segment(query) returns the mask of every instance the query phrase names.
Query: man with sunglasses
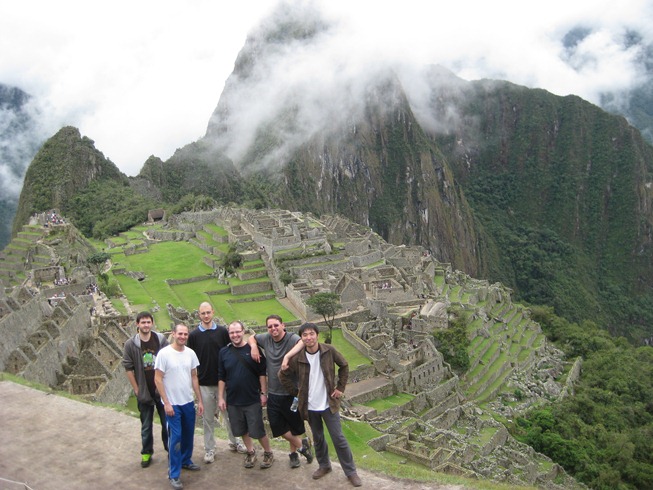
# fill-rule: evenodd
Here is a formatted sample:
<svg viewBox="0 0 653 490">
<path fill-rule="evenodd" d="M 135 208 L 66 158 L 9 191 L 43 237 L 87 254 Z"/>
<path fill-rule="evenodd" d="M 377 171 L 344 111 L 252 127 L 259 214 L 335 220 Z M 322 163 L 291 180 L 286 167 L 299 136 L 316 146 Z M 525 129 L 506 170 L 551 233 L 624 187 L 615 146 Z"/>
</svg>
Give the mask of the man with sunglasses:
<svg viewBox="0 0 653 490">
<path fill-rule="evenodd" d="M 267 333 L 251 335 L 247 341 L 251 348 L 252 359 L 258 360 L 259 352 L 259 347 L 264 350 L 267 364 L 268 387 L 267 413 L 273 437 L 282 437 L 288 441 L 290 446 L 289 463 L 291 468 L 296 468 L 300 466 L 298 453 L 305 457 L 309 465 L 314 460 L 308 437 L 302 438 L 305 433 L 304 421 L 297 410 L 291 410 L 294 397 L 288 393 L 279 380 L 278 375 L 284 356 L 290 352 L 292 356 L 304 347 L 298 334 L 286 332 L 285 325 L 279 315 L 269 315 L 266 319 Z"/>
</svg>

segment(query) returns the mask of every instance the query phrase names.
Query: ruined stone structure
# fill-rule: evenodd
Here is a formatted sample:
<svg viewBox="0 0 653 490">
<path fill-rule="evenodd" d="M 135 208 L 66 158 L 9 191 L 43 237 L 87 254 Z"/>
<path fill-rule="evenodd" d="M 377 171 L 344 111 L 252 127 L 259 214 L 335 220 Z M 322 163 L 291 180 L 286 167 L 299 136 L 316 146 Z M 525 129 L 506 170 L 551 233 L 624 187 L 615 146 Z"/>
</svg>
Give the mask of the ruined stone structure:
<svg viewBox="0 0 653 490">
<path fill-rule="evenodd" d="M 216 210 L 170 216 L 166 225 L 147 230 L 142 244 L 134 245 L 129 253 L 147 253 L 148 244 L 160 240 L 187 240 L 207 253 L 203 260 L 214 269 L 214 276 L 235 295 L 264 292 L 259 298 L 284 297 L 306 322 L 323 320 L 306 306 L 305 300 L 317 292 L 334 292 L 340 299 L 337 327 L 354 347 L 372 361 L 370 365 L 352 366 L 344 415 L 369 422 L 384 435 L 369 443 L 376 449 L 390 451 L 439 471 L 556 489 L 578 486 L 557 465 L 511 438 L 506 429 L 477 405 L 481 403 L 508 418 L 544 397 L 566 396 L 580 372 L 580 362 L 566 364 L 561 353 L 550 347 L 526 309 L 512 303 L 509 288 L 474 279 L 436 260 L 423 248 L 390 245 L 368 229 L 337 216 L 320 217 L 280 210 L 256 210 L 223 207 Z M 118 315 L 108 303 L 74 293 L 53 305 L 40 290 L 31 290 L 32 281 L 45 282 L 62 275 L 56 259 L 37 252 L 38 239 L 29 236 L 0 255 L 0 277 L 9 288 L 0 297 L 0 328 L 9 333 L 8 342 L 0 346 L 0 368 L 99 401 L 125 402 L 130 390 L 119 363 L 132 319 Z M 461 377 L 454 373 L 434 344 L 432 331 L 448 328 L 452 308 L 465 313 L 468 320 L 470 369 Z M 243 257 L 262 260 L 264 266 L 238 269 L 238 281 L 263 280 L 235 285 L 219 266 L 222 253 L 214 243 L 232 243 Z M 411 400 L 378 412 L 368 402 L 401 394 Z M 175 305 L 165 305 L 173 322 L 196 323 L 193 313 Z M 19 284 L 22 267 L 31 255 L 31 277 Z M 568 369 L 567 385 L 555 381 Z M 207 275 L 183 279 L 183 283 L 207 279 Z M 114 270 L 118 273 L 144 274 L 138 271 Z M 281 276 L 292 278 L 285 286 Z M 91 317 L 92 307 L 102 309 Z M 216 225 L 225 233 L 215 232 Z M 517 404 L 515 392 L 521 393 Z"/>
</svg>

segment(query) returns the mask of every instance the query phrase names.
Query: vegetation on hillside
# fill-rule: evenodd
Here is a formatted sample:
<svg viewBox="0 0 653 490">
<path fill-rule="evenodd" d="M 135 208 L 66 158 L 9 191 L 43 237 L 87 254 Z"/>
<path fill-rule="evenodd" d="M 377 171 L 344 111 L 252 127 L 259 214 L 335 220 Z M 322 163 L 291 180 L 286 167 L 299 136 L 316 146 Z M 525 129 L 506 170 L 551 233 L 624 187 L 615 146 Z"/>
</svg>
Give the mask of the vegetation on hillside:
<svg viewBox="0 0 653 490">
<path fill-rule="evenodd" d="M 73 199 L 68 202 L 62 210 L 85 236 L 102 239 L 115 235 L 147 220 L 148 211 L 157 205 L 152 201 L 134 193 L 131 188 L 114 181 L 101 182 L 93 181 L 89 186 L 77 193 Z"/>
<path fill-rule="evenodd" d="M 433 335 L 436 348 L 442 353 L 445 360 L 458 375 L 464 373 L 470 368 L 470 358 L 468 352 L 470 341 L 467 334 L 467 321 L 463 313 L 458 310 L 452 310 L 449 320 L 449 327 L 445 329 L 437 329 L 433 331 Z"/>
<path fill-rule="evenodd" d="M 633 347 L 623 338 L 614 338 L 591 322 L 573 323 L 555 315 L 550 307 L 534 307 L 532 318 L 539 322 L 546 333 L 571 359 L 580 355 L 583 359 L 582 375 L 575 386 L 575 395 L 566 397 L 556 403 L 533 408 L 525 417 L 518 418 L 513 428 L 514 435 L 537 450 L 549 456 L 582 482 L 595 489 L 638 489 L 653 488 L 653 346 Z"/>
</svg>

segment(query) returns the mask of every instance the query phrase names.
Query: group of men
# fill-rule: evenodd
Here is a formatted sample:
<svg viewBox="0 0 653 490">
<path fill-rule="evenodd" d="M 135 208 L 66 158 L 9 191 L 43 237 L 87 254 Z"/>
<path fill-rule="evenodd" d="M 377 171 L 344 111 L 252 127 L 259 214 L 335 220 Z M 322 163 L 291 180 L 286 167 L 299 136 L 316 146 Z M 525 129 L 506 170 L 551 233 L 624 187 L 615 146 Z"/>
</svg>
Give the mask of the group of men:
<svg viewBox="0 0 653 490">
<path fill-rule="evenodd" d="M 272 437 L 283 437 L 290 445 L 289 464 L 292 469 L 300 466 L 300 454 L 310 464 L 314 459 L 309 437 L 305 437 L 304 421 L 308 421 L 313 435 L 315 454 L 319 465 L 312 478 L 320 479 L 332 470 L 324 433 L 325 424 L 331 437 L 343 471 L 353 486 L 361 486 L 350 447 L 342 432 L 339 413 L 340 403 L 348 378 L 348 364 L 342 355 L 330 345 L 318 343 L 318 326 L 308 322 L 301 326 L 298 334 L 287 332 L 282 319 L 277 315 L 267 316 L 265 333 L 246 332 L 243 324 L 236 320 L 227 327 L 215 323 L 213 306 L 205 302 L 198 307 L 200 323 L 192 332 L 187 325 L 176 325 L 170 335 L 170 343 L 165 336 L 153 330 L 155 321 L 149 312 L 139 313 L 136 319 L 137 333 L 125 343 L 123 365 L 138 402 L 142 437 L 141 466 L 145 468 L 151 464 L 153 451 L 153 420 L 155 409 L 161 421 L 161 436 L 168 455 L 168 477 L 173 488 L 182 489 L 181 470 L 199 471 L 201 467 L 192 461 L 194 431 L 196 411 L 203 418 L 205 463 L 215 462 L 216 443 L 214 434 L 216 417 L 221 412 L 227 429 L 230 449 L 245 454 L 244 468 L 253 468 L 258 461 L 253 440 L 258 440 L 264 451 L 259 467 L 263 469 L 272 466 L 274 455 L 264 426 L 262 409 L 266 406 Z"/>
</svg>

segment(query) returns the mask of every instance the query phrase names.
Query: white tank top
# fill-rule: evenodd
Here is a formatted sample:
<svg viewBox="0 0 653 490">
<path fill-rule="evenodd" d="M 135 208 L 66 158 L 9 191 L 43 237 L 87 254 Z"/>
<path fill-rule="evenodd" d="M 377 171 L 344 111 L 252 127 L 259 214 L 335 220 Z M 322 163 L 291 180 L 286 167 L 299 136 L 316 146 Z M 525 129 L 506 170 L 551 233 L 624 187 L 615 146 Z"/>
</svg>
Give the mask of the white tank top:
<svg viewBox="0 0 653 490">
<path fill-rule="evenodd" d="M 323 411 L 329 408 L 328 400 L 328 396 L 323 373 L 321 369 L 320 360 L 320 350 L 313 354 L 306 352 L 306 356 L 310 366 L 310 370 L 308 396 L 308 410 L 313 411 Z"/>
</svg>

